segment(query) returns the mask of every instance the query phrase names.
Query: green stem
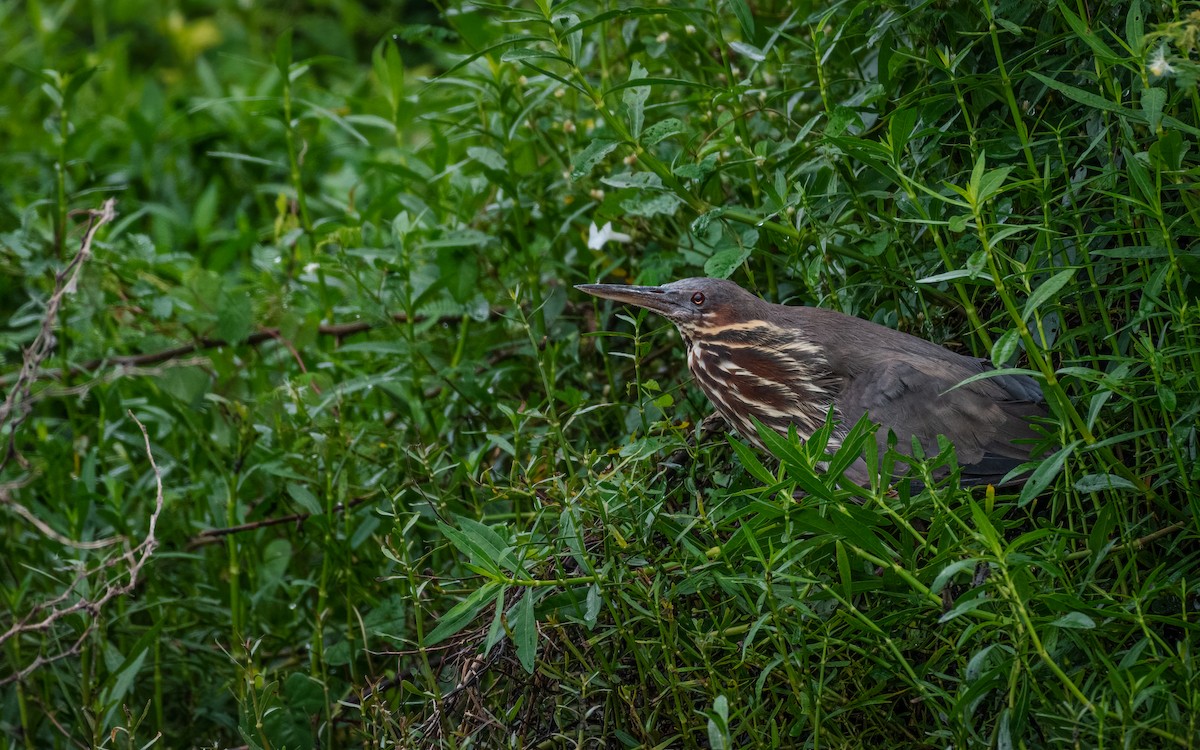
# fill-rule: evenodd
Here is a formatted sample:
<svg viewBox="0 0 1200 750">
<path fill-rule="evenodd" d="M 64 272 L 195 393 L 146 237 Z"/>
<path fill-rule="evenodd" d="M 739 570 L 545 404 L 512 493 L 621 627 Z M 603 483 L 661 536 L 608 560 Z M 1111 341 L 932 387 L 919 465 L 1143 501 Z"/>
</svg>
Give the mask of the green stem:
<svg viewBox="0 0 1200 750">
<path fill-rule="evenodd" d="M 1139 476 L 1115 457 L 1108 445 L 1097 445 L 1098 440 L 1063 388 L 1050 361 L 1034 338 L 1006 283 L 992 242 L 989 235 L 981 204 L 972 197 L 970 203 L 978 237 L 985 252 L 989 271 L 995 288 L 1009 319 L 1016 328 L 1032 367 L 1042 375 L 1044 382 L 1044 391 L 1054 403 L 1058 412 L 1064 416 L 1088 446 L 1096 449 L 1107 465 L 1136 487 L 1149 498 L 1154 499 L 1157 495 Z"/>
<path fill-rule="evenodd" d="M 989 34 L 997 67 L 1001 80 L 1001 88 L 1011 113 L 1032 180 L 1040 182 L 1040 175 L 1036 166 L 1036 162 L 1031 149 L 1028 129 L 1025 123 L 1013 89 L 1012 82 L 1005 63 L 997 27 L 994 16 L 991 0 L 984 0 L 982 7 L 989 25 Z"/>
</svg>

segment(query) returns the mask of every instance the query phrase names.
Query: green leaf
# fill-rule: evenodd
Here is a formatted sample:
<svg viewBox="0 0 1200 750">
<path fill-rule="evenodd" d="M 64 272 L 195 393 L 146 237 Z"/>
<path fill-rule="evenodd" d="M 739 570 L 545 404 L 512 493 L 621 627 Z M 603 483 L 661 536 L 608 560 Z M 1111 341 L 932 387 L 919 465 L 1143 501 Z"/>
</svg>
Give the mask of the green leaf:
<svg viewBox="0 0 1200 750">
<path fill-rule="evenodd" d="M 1096 626 L 1094 620 L 1084 613 L 1073 611 L 1062 616 L 1050 624 L 1054 627 L 1069 629 L 1094 629 Z"/>
<path fill-rule="evenodd" d="M 565 504 L 559 518 L 558 531 L 559 539 L 571 553 L 572 557 L 578 566 L 588 574 L 593 574 L 594 570 L 589 557 L 584 548 L 582 534 L 579 529 L 579 523 L 577 519 L 579 512 L 578 508 L 571 504 Z"/>
<path fill-rule="evenodd" d="M 728 44 L 733 51 L 755 62 L 760 62 L 765 61 L 766 55 L 762 50 L 755 46 L 744 42 L 733 41 Z"/>
<path fill-rule="evenodd" d="M 628 188 L 641 189 L 662 189 L 662 180 L 658 175 L 652 172 L 629 172 L 606 176 L 601 178 L 601 182 L 609 186 L 620 189 Z"/>
<path fill-rule="evenodd" d="M 640 140 L 642 144 L 647 146 L 654 145 L 672 136 L 686 132 L 685 126 L 680 119 L 672 117 L 661 121 L 645 129 L 641 136 Z"/>
<path fill-rule="evenodd" d="M 284 80 L 285 85 L 289 78 L 289 71 L 292 60 L 292 48 L 293 30 L 289 27 L 278 37 L 275 51 L 274 60 L 277 69 Z"/>
<path fill-rule="evenodd" d="M 284 691 L 289 709 L 293 709 L 306 714 L 319 712 L 325 705 L 326 701 L 325 691 L 322 683 L 301 672 L 292 672 L 285 681 Z"/>
<path fill-rule="evenodd" d="M 464 305 L 475 295 L 479 270 L 475 255 L 469 252 L 443 247 L 439 251 L 437 257 L 439 273 L 439 281 L 444 284 L 454 301 Z"/>
<path fill-rule="evenodd" d="M 980 596 L 969 598 L 965 597 L 959 600 L 952 609 L 939 617 L 937 621 L 940 625 L 988 604 L 992 601 L 989 598 Z"/>
<path fill-rule="evenodd" d="M 622 97 L 630 125 L 630 133 L 634 140 L 638 139 L 641 134 L 644 121 L 644 107 L 650 93 L 650 86 L 633 86 L 625 89 Z M 647 72 L 640 62 L 635 60 L 629 74 L 628 81 L 631 85 L 638 80 L 646 78 Z"/>
<path fill-rule="evenodd" d="M 746 0 L 728 0 L 728 3 L 738 21 L 740 27 L 744 38 L 751 41 L 756 40 L 756 27 L 753 14 Z"/>
<path fill-rule="evenodd" d="M 165 620 L 158 620 L 146 630 L 128 650 L 128 654 L 119 665 L 113 666 L 104 682 L 104 703 L 115 706 L 120 704 L 128 695 L 135 684 L 146 657 L 160 637 Z"/>
<path fill-rule="evenodd" d="M 486 168 L 501 172 L 506 172 L 508 168 L 507 162 L 503 156 L 492 148 L 480 146 L 474 146 L 467 149 L 468 156 L 481 164 Z"/>
<path fill-rule="evenodd" d="M 516 48 L 507 51 L 501 55 L 501 60 L 508 62 L 520 62 L 528 60 L 550 60 L 570 64 L 571 61 L 567 58 L 552 52 L 530 48 Z"/>
<path fill-rule="evenodd" d="M 1140 2 L 1129 3 L 1129 10 L 1126 19 L 1126 40 L 1130 47 L 1138 50 L 1143 42 L 1145 32 L 1144 25 L 1144 16 L 1145 10 Z"/>
<path fill-rule="evenodd" d="M 712 710 L 704 712 L 708 720 L 707 725 L 708 747 L 712 750 L 727 750 L 733 746 L 731 740 L 728 724 L 728 699 L 723 695 L 719 695 L 714 701 Z"/>
<path fill-rule="evenodd" d="M 286 486 L 288 493 L 299 506 L 312 515 L 319 515 L 323 513 L 324 509 L 316 496 L 304 485 L 297 483 L 288 483 Z"/>
<path fill-rule="evenodd" d="M 862 251 L 865 256 L 873 258 L 878 257 L 884 253 L 889 246 L 892 235 L 890 230 L 884 229 L 876 232 L 869 236 L 866 243 L 862 245 Z"/>
<path fill-rule="evenodd" d="M 832 491 L 814 472 L 807 458 L 789 438 L 781 435 L 755 419 L 755 426 L 759 439 L 769 452 L 776 456 L 786 468 L 788 475 L 807 493 L 824 500 L 830 501 L 834 499 Z"/>
<path fill-rule="evenodd" d="M 501 590 L 495 601 L 492 621 L 485 639 L 484 648 L 484 655 L 489 654 L 494 646 L 506 635 L 504 624 L 506 601 L 505 603 L 507 590 Z"/>
<path fill-rule="evenodd" d="M 895 557 L 895 553 L 878 537 L 876 531 L 881 522 L 880 514 L 849 503 L 837 503 L 832 507 L 831 518 L 837 530 L 838 535 L 857 547 L 870 553 L 879 558 L 889 559 Z"/>
<path fill-rule="evenodd" d="M 1028 321 L 1041 305 L 1052 298 L 1073 279 L 1076 272 L 1075 269 L 1067 269 L 1057 273 L 1039 286 L 1030 296 L 1025 305 L 1022 315 L 1023 320 Z"/>
<path fill-rule="evenodd" d="M 917 279 L 915 283 L 928 284 L 939 283 L 972 276 L 972 271 L 964 268 L 949 271 Z"/>
<path fill-rule="evenodd" d="M 959 560 L 952 563 L 943 568 L 938 574 L 930 586 L 931 593 L 935 594 L 939 594 L 948 582 L 957 574 L 965 570 L 973 570 L 977 564 L 979 560 L 978 558 L 967 558 L 969 559 Z"/>
<path fill-rule="evenodd" d="M 826 127 L 825 136 L 834 137 L 844 134 L 852 125 L 860 129 L 864 126 L 861 117 L 853 108 L 842 105 L 836 105 L 829 114 L 829 121 Z"/>
<path fill-rule="evenodd" d="M 63 101 L 61 106 L 69 108 L 73 101 L 74 96 L 86 82 L 90 80 L 100 68 L 93 66 L 71 74 L 64 89 L 62 97 Z"/>
<path fill-rule="evenodd" d="M 466 599 L 454 606 L 440 618 L 432 631 L 428 633 L 422 645 L 426 647 L 432 646 L 454 635 L 471 622 L 483 608 L 501 595 L 505 589 L 505 585 L 499 582 L 489 581 L 475 591 Z"/>
<path fill-rule="evenodd" d="M 467 557 L 479 572 L 496 579 L 507 577 L 501 567 L 502 565 L 510 574 L 521 570 L 518 563 L 512 556 L 507 544 L 492 531 L 490 536 L 481 530 L 489 528 L 471 519 L 461 518 L 455 519 L 461 528 L 452 527 L 438 520 L 438 528 L 454 547 Z"/>
<path fill-rule="evenodd" d="M 579 179 L 588 175 L 592 169 L 619 145 L 618 141 L 602 139 L 595 139 L 582 151 L 577 155 L 573 164 L 572 179 Z"/>
<path fill-rule="evenodd" d="M 1124 61 L 1124 57 L 1118 55 L 1110 48 L 1090 29 L 1084 21 L 1069 8 L 1063 0 L 1059 0 L 1058 5 L 1059 12 L 1063 15 L 1075 36 L 1083 40 L 1098 58 L 1107 65 L 1117 64 Z"/>
<path fill-rule="evenodd" d="M 1001 538 L 983 507 L 973 499 L 967 501 L 977 533 L 987 544 L 992 550 L 998 550 L 1002 548 Z"/>
<path fill-rule="evenodd" d="M 991 357 L 993 365 L 998 368 L 1002 368 L 1010 362 L 1016 353 L 1020 341 L 1019 332 L 1015 329 L 1009 329 L 994 342 L 991 353 Z"/>
<path fill-rule="evenodd" d="M 908 143 L 912 136 L 920 112 L 915 108 L 906 108 L 893 112 L 888 123 L 888 130 L 892 148 L 892 155 L 899 162 Z"/>
<path fill-rule="evenodd" d="M 674 174 L 682 178 L 692 180 L 699 180 L 703 179 L 716 170 L 717 154 L 711 153 L 698 163 L 686 163 L 675 166 L 673 170 Z M 723 207 L 718 207 L 707 213 L 711 214 L 717 211 L 723 211 Z"/>
<path fill-rule="evenodd" d="M 1165 385 L 1159 387 L 1157 393 L 1160 404 L 1166 412 L 1171 413 L 1175 411 L 1178 403 L 1176 394 L 1173 389 Z"/>
<path fill-rule="evenodd" d="M 704 265 L 705 275 L 714 278 L 726 279 L 751 256 L 752 251 L 751 247 L 736 247 L 727 247 L 718 251 L 706 261 Z"/>
<path fill-rule="evenodd" d="M 1148 125 L 1151 130 L 1157 132 L 1161 126 L 1163 117 L 1163 110 L 1167 97 L 1166 90 L 1160 87 L 1152 87 L 1142 90 L 1140 103 Z"/>
<path fill-rule="evenodd" d="M 519 661 L 528 674 L 533 674 L 537 652 L 537 625 L 534 612 L 534 600 L 535 590 L 530 587 L 510 612 L 512 616 L 509 622 L 516 651 Z"/>
<path fill-rule="evenodd" d="M 1087 474 L 1076 480 L 1073 486 L 1076 491 L 1083 492 L 1096 492 L 1108 490 L 1136 490 L 1135 484 L 1126 479 L 1116 475 L 1104 473 L 1105 474 Z"/>
<path fill-rule="evenodd" d="M 1137 123 L 1148 124 L 1146 117 L 1142 112 L 1115 104 L 1095 94 L 1031 71 L 1030 75 L 1049 87 L 1067 96 L 1077 102 L 1098 110 L 1110 112 L 1123 116 Z M 1173 117 L 1163 116 L 1163 123 L 1184 132 L 1200 137 L 1200 129 L 1187 124 Z"/>
<path fill-rule="evenodd" d="M 841 585 L 843 597 L 848 601 L 853 600 L 854 593 L 852 572 L 845 544 L 840 540 L 835 543 L 835 557 L 838 574 Z"/>
<path fill-rule="evenodd" d="M 1051 484 L 1061 471 L 1067 457 L 1072 454 L 1081 442 L 1077 440 L 1070 443 L 1042 461 L 1030 476 L 1020 494 L 1017 506 L 1022 507 L 1027 504 Z"/>
<path fill-rule="evenodd" d="M 185 404 L 194 405 L 208 392 L 212 383 L 212 377 L 200 367 L 178 367 L 166 370 L 157 379 L 164 391 Z"/>
<path fill-rule="evenodd" d="M 271 593 L 282 583 L 293 554 L 291 542 L 284 538 L 278 538 L 268 542 L 262 552 L 261 562 L 255 570 L 258 580 L 258 584 L 252 598 L 255 602 L 259 601 L 263 595 Z"/>
<path fill-rule="evenodd" d="M 981 152 L 975 161 L 969 183 L 969 192 L 973 193 L 976 197 L 976 203 L 982 202 L 978 197 L 980 193 L 980 186 L 986 170 L 986 152 Z"/>
<path fill-rule="evenodd" d="M 776 479 L 765 467 L 752 449 L 731 435 L 727 435 L 727 439 L 737 455 L 742 466 L 757 480 L 767 486 L 776 484 Z"/>
<path fill-rule="evenodd" d="M 405 92 L 405 71 L 404 64 L 394 39 L 385 37 L 374 49 L 372 57 L 372 66 L 375 74 L 394 112 L 398 112 Z"/>
<path fill-rule="evenodd" d="M 237 292 L 224 292 L 219 296 L 220 301 L 217 313 L 217 323 L 215 332 L 217 337 L 231 344 L 237 344 L 247 339 L 253 328 L 252 303 L 249 293 L 242 291 Z"/>
<path fill-rule="evenodd" d="M 1159 210 L 1160 196 L 1154 181 L 1150 175 L 1148 169 L 1138 156 L 1125 149 L 1124 153 L 1126 169 L 1146 205 L 1151 207 L 1155 211 Z"/>
<path fill-rule="evenodd" d="M 591 26 L 602 24 L 617 18 L 625 18 L 643 16 L 671 15 L 683 18 L 690 18 L 693 13 L 697 12 L 693 5 L 686 8 L 660 7 L 644 7 L 632 6 L 605 11 L 581 21 L 577 21 L 559 33 L 570 33 L 582 30 Z M 511 10 L 507 6 L 504 10 Z"/>
<path fill-rule="evenodd" d="M 594 628 L 597 622 L 598 616 L 601 610 L 603 601 L 602 593 L 598 584 L 593 584 L 588 590 L 585 607 L 584 621 L 589 629 Z"/>
<path fill-rule="evenodd" d="M 1003 167 L 985 172 L 980 178 L 978 183 L 975 187 L 976 191 L 976 202 L 981 204 L 1000 192 L 1004 182 L 1014 167 Z M 993 244 L 997 241 L 993 239 Z"/>
<path fill-rule="evenodd" d="M 663 193 L 656 195 L 634 197 L 621 202 L 621 208 L 631 215 L 649 218 L 660 215 L 673 216 L 682 200 L 672 193 Z"/>
<path fill-rule="evenodd" d="M 422 249 L 447 248 L 476 247 L 482 247 L 494 242 L 495 238 L 488 234 L 475 229 L 466 228 L 446 232 L 439 239 L 421 243 Z"/>
<path fill-rule="evenodd" d="M 866 446 L 878 428 L 877 424 L 872 421 L 868 414 L 864 413 L 846 435 L 828 463 L 827 474 L 836 477 L 841 477 L 847 469 L 861 457 Z"/>
</svg>

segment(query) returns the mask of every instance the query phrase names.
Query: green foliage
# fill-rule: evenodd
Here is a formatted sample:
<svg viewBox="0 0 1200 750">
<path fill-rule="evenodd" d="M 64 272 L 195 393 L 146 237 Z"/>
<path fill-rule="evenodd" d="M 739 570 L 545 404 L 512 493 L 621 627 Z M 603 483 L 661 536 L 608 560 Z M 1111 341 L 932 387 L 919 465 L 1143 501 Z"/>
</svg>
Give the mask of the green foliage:
<svg viewBox="0 0 1200 750">
<path fill-rule="evenodd" d="M 1174 4 L 1053 2 L 603 4 L 596 2 L 407 6 L 387 16 L 373 3 L 146 3 L 129 0 L 55 6 L 30 0 L 24 13 L 0 13 L 6 75 L 0 79 L 0 248 L 5 392 L 26 405 L 0 424 L 9 452 L 0 473 L 3 621 L 0 723 L 14 747 L 213 744 L 255 747 L 584 745 L 713 747 L 1190 746 L 1200 743 L 1200 679 L 1195 675 L 1200 393 L 1198 16 Z M 650 283 L 699 274 L 734 278 L 775 301 L 824 305 L 902 329 L 1040 379 L 1052 410 L 1043 457 L 1016 495 L 957 487 L 953 445 L 912 462 L 923 491 L 837 482 L 872 437 L 865 421 L 829 456 L 826 431 L 803 444 L 763 431 L 773 457 L 698 426 L 708 407 L 689 382 L 678 339 L 661 319 L 579 298 L 569 284 L 611 278 Z M 112 196 L 118 203 L 57 317 L 55 348 L 27 393 L 13 386 L 82 232 L 77 215 Z M 157 480 L 132 415 L 147 426 L 166 506 L 152 530 Z M 157 544 L 140 571 L 127 552 L 149 538 Z M 867 462 L 888 471 L 897 454 L 870 449 Z"/>
</svg>

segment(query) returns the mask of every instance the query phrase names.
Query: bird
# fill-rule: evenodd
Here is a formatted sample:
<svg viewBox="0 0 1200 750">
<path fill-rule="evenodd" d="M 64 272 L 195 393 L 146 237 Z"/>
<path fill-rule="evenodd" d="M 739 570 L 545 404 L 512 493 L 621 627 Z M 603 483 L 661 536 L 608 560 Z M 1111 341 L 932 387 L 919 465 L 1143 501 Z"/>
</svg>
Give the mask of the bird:
<svg viewBox="0 0 1200 750">
<path fill-rule="evenodd" d="M 613 284 L 580 284 L 574 288 L 595 297 L 636 306 L 664 316 L 676 326 L 685 344 L 687 365 L 697 385 L 732 429 L 748 442 L 767 453 L 753 420 L 786 437 L 791 426 L 806 440 L 832 416 L 835 423 L 828 448 L 835 449 L 864 414 L 879 427 L 875 435 L 882 456 L 892 432 L 897 450 L 905 453 L 915 437 L 927 455 L 937 455 L 939 434 L 955 445 L 962 485 L 999 485 L 1012 470 L 1031 459 L 1031 446 L 1040 438 L 1030 422 L 1048 414 L 1039 382 L 1026 375 L 1004 374 L 963 382 L 993 368 L 988 361 L 957 353 L 918 337 L 830 309 L 769 303 L 727 279 L 687 278 L 656 286 Z M 846 471 L 844 476 L 860 486 L 871 486 L 867 465 L 861 456 Z M 901 479 L 909 468 L 902 460 L 894 465 L 892 480 Z M 943 468 L 934 477 L 946 476 Z"/>
</svg>

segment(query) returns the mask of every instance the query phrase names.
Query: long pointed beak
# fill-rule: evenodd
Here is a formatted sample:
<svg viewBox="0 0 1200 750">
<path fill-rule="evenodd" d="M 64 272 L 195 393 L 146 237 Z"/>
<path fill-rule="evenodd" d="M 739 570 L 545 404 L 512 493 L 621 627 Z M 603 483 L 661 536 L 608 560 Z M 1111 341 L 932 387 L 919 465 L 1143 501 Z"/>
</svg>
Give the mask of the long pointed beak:
<svg viewBox="0 0 1200 750">
<path fill-rule="evenodd" d="M 676 309 L 677 305 L 663 287 L 651 286 L 640 286 L 609 284 L 585 284 L 574 286 L 579 290 L 596 297 L 607 299 L 644 308 L 664 315 Z"/>
</svg>

